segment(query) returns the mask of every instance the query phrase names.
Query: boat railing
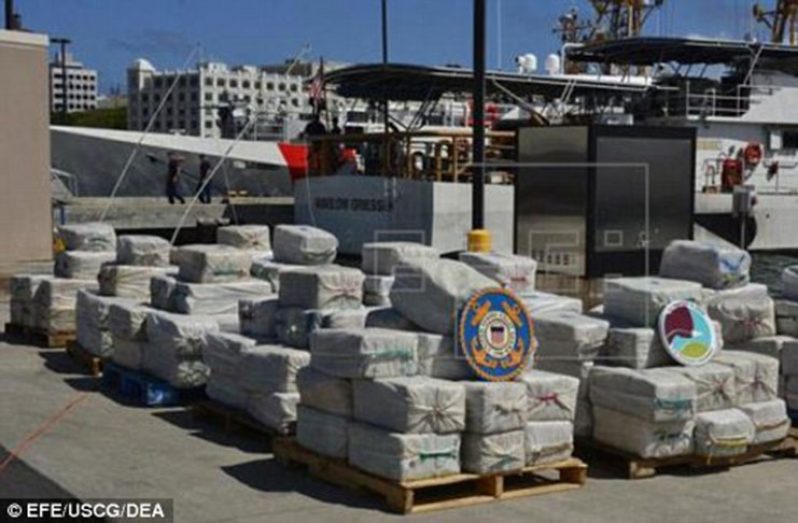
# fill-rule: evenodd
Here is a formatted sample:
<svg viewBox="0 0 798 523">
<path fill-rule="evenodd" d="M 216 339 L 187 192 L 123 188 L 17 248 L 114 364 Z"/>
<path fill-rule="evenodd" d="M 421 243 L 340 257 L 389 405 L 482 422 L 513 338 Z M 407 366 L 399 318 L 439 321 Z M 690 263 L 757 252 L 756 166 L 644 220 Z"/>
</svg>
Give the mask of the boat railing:
<svg viewBox="0 0 798 523">
<path fill-rule="evenodd" d="M 783 87 L 771 85 L 738 85 L 729 93 L 720 92 L 716 87 L 698 90 L 691 86 L 691 82 L 686 82 L 685 87 L 662 87 L 661 90 L 665 92 L 665 109 L 668 114 L 681 114 L 685 116 L 714 117 L 741 117 L 749 111 L 752 105 L 756 105 L 771 97 Z"/>
<path fill-rule="evenodd" d="M 327 135 L 308 137 L 308 176 L 322 176 L 336 174 L 362 174 L 420 180 L 458 182 L 470 179 L 472 162 L 471 154 L 472 134 L 469 129 L 440 131 L 428 130 L 405 132 L 348 133 L 341 135 Z M 486 131 L 485 162 L 513 160 L 514 132 L 502 131 Z M 501 172 L 507 181 L 512 177 L 510 172 Z"/>
</svg>

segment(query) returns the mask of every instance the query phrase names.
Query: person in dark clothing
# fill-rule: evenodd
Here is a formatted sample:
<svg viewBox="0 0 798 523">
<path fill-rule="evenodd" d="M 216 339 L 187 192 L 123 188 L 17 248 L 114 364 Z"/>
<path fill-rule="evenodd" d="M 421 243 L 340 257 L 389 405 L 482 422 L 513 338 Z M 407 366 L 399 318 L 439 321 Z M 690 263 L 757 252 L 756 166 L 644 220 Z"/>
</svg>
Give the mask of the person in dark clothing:
<svg viewBox="0 0 798 523">
<path fill-rule="evenodd" d="M 167 161 L 168 170 L 166 184 L 166 195 L 170 204 L 174 204 L 175 200 L 179 200 L 181 204 L 185 204 L 185 200 L 180 193 L 179 188 L 179 182 L 181 166 L 183 158 L 172 152 L 168 153 L 168 163 Z"/>
<path fill-rule="evenodd" d="M 199 179 L 197 189 L 199 193 L 199 201 L 204 204 L 211 204 L 211 187 L 209 182 L 203 189 L 203 185 L 211 171 L 211 163 L 204 154 L 199 155 L 200 162 L 199 165 Z"/>
<path fill-rule="evenodd" d="M 339 125 L 339 121 L 338 117 L 333 117 L 332 120 L 332 127 L 329 132 L 329 134 L 334 135 L 342 135 L 343 133 Z"/>
<path fill-rule="evenodd" d="M 314 136 L 321 136 L 327 133 L 326 127 L 324 125 L 321 121 L 320 117 L 317 113 L 310 122 L 306 126 L 304 130 L 304 135 L 309 137 Z"/>
</svg>

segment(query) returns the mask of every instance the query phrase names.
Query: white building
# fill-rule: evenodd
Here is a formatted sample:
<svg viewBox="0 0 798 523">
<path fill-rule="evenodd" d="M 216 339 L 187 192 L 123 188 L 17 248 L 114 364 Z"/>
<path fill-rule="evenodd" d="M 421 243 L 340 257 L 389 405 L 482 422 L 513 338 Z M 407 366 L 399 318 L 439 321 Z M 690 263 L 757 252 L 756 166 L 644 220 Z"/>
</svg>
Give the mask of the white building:
<svg viewBox="0 0 798 523">
<path fill-rule="evenodd" d="M 74 60 L 71 54 L 67 52 L 66 57 L 67 93 L 67 109 L 69 113 L 97 109 L 97 88 L 98 78 L 97 71 L 85 68 L 83 64 Z M 59 112 L 63 110 L 63 66 L 60 54 L 57 54 L 55 58 L 50 64 L 49 78 L 50 90 L 50 104 L 51 112 Z"/>
<path fill-rule="evenodd" d="M 256 115 L 258 123 L 248 138 L 263 139 L 282 137 L 282 123 L 307 117 L 311 112 L 311 106 L 302 85 L 306 76 L 285 73 L 274 68 L 247 66 L 229 67 L 223 63 L 210 62 L 201 64 L 195 69 L 183 72 L 178 82 L 152 126 L 151 132 L 176 133 L 206 137 L 234 137 L 249 115 Z M 128 69 L 128 129 L 133 130 L 144 130 L 164 99 L 178 72 L 174 71 L 158 71 L 146 59 L 138 59 Z M 228 111 L 232 118 L 224 121 L 221 115 Z"/>
</svg>

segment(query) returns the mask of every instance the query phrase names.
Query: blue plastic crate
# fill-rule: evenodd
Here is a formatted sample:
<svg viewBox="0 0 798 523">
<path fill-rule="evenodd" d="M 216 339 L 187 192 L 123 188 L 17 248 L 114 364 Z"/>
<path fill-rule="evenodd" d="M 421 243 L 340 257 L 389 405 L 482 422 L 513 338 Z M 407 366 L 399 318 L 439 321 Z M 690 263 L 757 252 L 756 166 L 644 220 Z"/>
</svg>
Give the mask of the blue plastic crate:
<svg viewBox="0 0 798 523">
<path fill-rule="evenodd" d="M 103 389 L 115 392 L 120 396 L 137 404 L 153 407 L 178 405 L 190 400 L 204 397 L 204 388 L 186 390 L 177 388 L 164 381 L 139 371 L 128 369 L 113 363 L 107 363 L 103 370 L 102 383 Z"/>
</svg>

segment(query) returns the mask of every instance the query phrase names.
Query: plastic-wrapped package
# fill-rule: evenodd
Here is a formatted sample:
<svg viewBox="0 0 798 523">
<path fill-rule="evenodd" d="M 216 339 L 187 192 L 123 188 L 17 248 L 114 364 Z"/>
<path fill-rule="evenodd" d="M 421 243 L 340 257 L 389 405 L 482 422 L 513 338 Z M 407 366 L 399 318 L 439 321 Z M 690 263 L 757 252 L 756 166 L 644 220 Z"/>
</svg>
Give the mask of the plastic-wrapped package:
<svg viewBox="0 0 798 523">
<path fill-rule="evenodd" d="M 695 452 L 698 456 L 711 457 L 719 457 L 739 455 L 745 452 L 749 444 L 753 441 L 755 430 L 753 423 L 747 415 L 739 409 L 733 408 L 699 413 L 695 419 L 694 441 L 695 445 Z"/>
<path fill-rule="evenodd" d="M 727 345 L 725 350 L 736 351 L 741 351 L 750 352 L 767 356 L 780 360 L 782 352 L 786 344 L 793 342 L 795 338 L 788 336 L 780 336 L 778 335 L 759 338 L 738 343 Z"/>
<path fill-rule="evenodd" d="M 226 376 L 236 383 L 240 389 L 241 385 L 238 381 L 238 375 L 239 363 L 241 359 L 241 354 L 244 350 L 254 348 L 256 344 L 255 340 L 242 336 L 234 334 L 220 332 L 207 334 L 202 352 L 202 357 L 205 362 L 210 368 L 213 376 L 222 375 Z"/>
<path fill-rule="evenodd" d="M 790 429 L 791 421 L 787 413 L 787 407 L 785 401 L 777 398 L 769 401 L 752 403 L 740 406 L 739 410 L 746 414 L 753 424 L 754 430 L 754 436 L 751 443 L 755 445 L 764 444 L 782 440 L 787 436 Z"/>
<path fill-rule="evenodd" d="M 348 459 L 350 464 L 374 475 L 397 481 L 410 481 L 457 474 L 460 472 L 460 435 L 456 434 L 439 435 L 435 434 L 403 434 L 390 432 L 358 423 L 351 423 L 348 429 Z"/>
<path fill-rule="evenodd" d="M 257 251 L 268 251 L 271 249 L 269 227 L 265 225 L 232 225 L 218 228 L 216 232 L 217 243 L 231 246 L 239 249 Z"/>
<path fill-rule="evenodd" d="M 577 394 L 575 414 L 573 422 L 575 436 L 590 437 L 592 433 L 592 408 L 589 395 L 589 375 L 595 365 L 593 361 L 587 361 L 543 360 L 540 364 L 536 363 L 534 368 L 537 370 L 543 370 L 572 377 L 579 380 L 579 386 Z"/>
<path fill-rule="evenodd" d="M 353 413 L 353 400 L 352 381 L 327 375 L 311 367 L 304 367 L 297 372 L 296 379 L 297 388 L 301 397 L 301 404 L 316 410 L 347 418 L 351 417 Z"/>
<path fill-rule="evenodd" d="M 395 279 L 393 276 L 375 275 L 366 275 L 363 284 L 363 301 L 365 305 L 372 306 L 390 306 L 390 292 Z"/>
<path fill-rule="evenodd" d="M 490 434 L 473 434 L 467 433 L 462 435 L 462 448 L 461 455 L 463 472 L 484 474 L 513 471 L 522 469 L 525 465 L 524 430 L 515 430 L 509 432 Z"/>
<path fill-rule="evenodd" d="M 442 379 L 455 380 L 466 380 L 475 378 L 476 374 L 468 363 L 466 358 L 456 348 L 452 337 L 437 334 L 418 332 L 418 374 Z"/>
<path fill-rule="evenodd" d="M 325 310 L 334 309 L 357 309 L 362 307 L 364 274 L 358 270 L 334 265 L 307 267 L 281 272 L 280 283 L 279 298 L 281 307 L 293 307 L 305 309 Z"/>
<path fill-rule="evenodd" d="M 300 265 L 322 265 L 332 263 L 337 255 L 338 241 L 336 237 L 328 232 L 320 229 L 304 225 L 278 225 L 274 231 L 273 249 L 275 261 L 285 263 Z"/>
<path fill-rule="evenodd" d="M 764 355 L 742 351 L 732 351 L 728 350 L 720 353 L 713 359 L 713 363 L 730 367 L 735 374 L 735 407 L 751 403 L 767 402 L 776 399 L 778 394 L 779 363 L 777 359 Z"/>
<path fill-rule="evenodd" d="M 693 382 L 696 386 L 696 412 L 702 412 L 732 408 L 737 402 L 737 396 L 734 370 L 727 366 L 716 363 L 709 363 L 704 365 L 692 367 L 673 367 L 679 372 Z"/>
<path fill-rule="evenodd" d="M 589 361 L 595 359 L 606 339 L 610 325 L 608 321 L 568 311 L 559 311 L 538 314 L 534 316 L 534 334 L 537 341 L 535 356 L 536 361 L 541 361 L 547 359 L 570 359 L 582 361 Z"/>
<path fill-rule="evenodd" d="M 355 419 L 393 431 L 405 433 L 436 433 L 441 434 L 464 431 L 465 427 L 465 388 L 458 383 L 419 376 L 371 380 L 354 380 L 353 385 Z"/>
<path fill-rule="evenodd" d="M 722 325 L 723 340 L 727 343 L 740 343 L 759 338 L 776 335 L 775 305 L 772 299 L 767 297 L 756 299 L 719 299 L 711 300 L 708 304 L 708 312 L 710 317 Z"/>
<path fill-rule="evenodd" d="M 270 428 L 279 434 L 284 435 L 290 434 L 294 429 L 297 419 L 297 407 L 300 399 L 298 393 L 294 393 L 250 394 L 247 406 L 247 412 L 255 419 L 264 425 Z"/>
<path fill-rule="evenodd" d="M 278 308 L 275 314 L 274 321 L 274 326 L 276 337 L 279 342 L 292 347 L 305 349 L 309 348 L 310 338 L 313 332 L 322 327 L 325 315 L 322 311 L 312 310 L 307 310 L 300 308 Z"/>
<path fill-rule="evenodd" d="M 55 276 L 65 278 L 91 280 L 97 278 L 103 265 L 114 261 L 116 257 L 113 252 L 103 251 L 91 252 L 93 251 L 64 251 L 56 256 L 54 271 Z"/>
<path fill-rule="evenodd" d="M 617 318 L 629 322 L 630 326 L 643 327 L 652 327 L 656 325 L 660 311 L 670 302 L 680 300 L 687 300 L 700 301 L 702 294 L 702 289 L 700 284 L 694 282 L 654 277 L 636 277 L 632 278 L 624 278 L 606 279 L 604 285 L 604 313 L 608 316 Z"/>
<path fill-rule="evenodd" d="M 663 252 L 659 275 L 667 278 L 686 279 L 697 282 L 712 289 L 721 289 L 737 287 L 747 284 L 750 278 L 751 256 L 746 251 L 729 244 L 725 245 L 716 245 L 686 240 L 675 240 Z"/>
<path fill-rule="evenodd" d="M 789 266 L 783 269 L 781 277 L 782 289 L 783 294 L 787 299 L 798 300 L 798 265 L 792 265 L 794 266 Z"/>
<path fill-rule="evenodd" d="M 412 262 L 438 259 L 440 255 L 437 249 L 423 244 L 411 242 L 375 242 L 373 243 L 365 243 L 362 248 L 362 271 L 369 275 L 375 275 L 392 276 L 399 264 L 406 262 Z"/>
<path fill-rule="evenodd" d="M 476 252 L 462 252 L 459 256 L 459 260 L 469 265 L 482 274 L 494 280 L 502 286 L 508 288 L 517 293 L 531 292 L 535 290 L 535 279 L 537 267 L 536 261 L 529 257 L 510 254 L 492 252 L 488 253 Z"/>
<path fill-rule="evenodd" d="M 348 418 L 325 412 L 300 404 L 297 412 L 296 438 L 299 445 L 322 455 L 337 458 L 346 459 L 348 452 L 348 428 L 350 424 Z"/>
<path fill-rule="evenodd" d="M 756 283 L 749 283 L 742 286 L 733 288 L 716 290 L 710 289 L 703 289 L 700 304 L 706 308 L 713 304 L 721 303 L 727 301 L 734 300 L 741 301 L 766 299 L 769 295 L 769 290 L 767 285 Z"/>
<path fill-rule="evenodd" d="M 112 304 L 135 305 L 135 302 L 122 298 L 104 297 L 85 290 L 81 290 L 77 292 L 76 307 L 76 337 L 79 344 L 88 352 L 99 357 L 110 357 L 113 349 L 109 321 L 109 310 Z"/>
<path fill-rule="evenodd" d="M 35 327 L 50 333 L 68 332 L 76 330 L 75 316 L 77 293 L 81 289 L 96 291 L 97 287 L 96 280 L 81 280 L 46 277 L 40 282 L 33 299 L 34 323 Z"/>
<path fill-rule="evenodd" d="M 616 367 L 595 366 L 591 371 L 589 377 L 589 389 L 590 399 L 595 414 L 597 406 L 607 410 L 613 410 L 639 419 L 656 423 L 678 421 L 692 420 L 696 411 L 697 397 L 696 384 L 682 374 L 678 368 L 661 368 L 638 370 Z"/>
<path fill-rule="evenodd" d="M 276 345 L 260 345 L 249 348 L 245 348 L 241 351 L 237 374 L 242 388 L 250 392 L 266 394 L 273 392 L 297 392 L 296 379 L 297 371 L 310 364 L 310 353 Z"/>
<path fill-rule="evenodd" d="M 238 384 L 234 377 L 216 373 L 211 369 L 205 388 L 205 392 L 209 398 L 219 403 L 232 407 L 241 411 L 246 411 L 249 400 L 249 396 Z"/>
<path fill-rule="evenodd" d="M 611 365 L 623 366 L 635 369 L 641 369 L 673 365 L 673 360 L 667 352 L 661 341 L 659 334 L 654 329 L 645 327 L 632 328 L 610 328 L 607 340 L 601 351 L 601 361 Z"/>
<path fill-rule="evenodd" d="M 177 281 L 174 277 L 168 276 L 155 276 L 150 278 L 150 302 L 153 307 L 157 309 L 167 311 L 174 310 L 174 292 L 177 285 Z"/>
<path fill-rule="evenodd" d="M 348 309 L 336 311 L 331 311 L 324 315 L 322 328 L 365 328 L 368 314 L 376 308 L 370 307 L 362 307 L 358 309 Z"/>
<path fill-rule="evenodd" d="M 100 269 L 98 280 L 101 294 L 111 296 L 130 298 L 149 302 L 151 298 L 151 278 L 161 276 L 176 276 L 178 271 L 177 267 L 159 267 L 128 265 L 106 264 Z"/>
<path fill-rule="evenodd" d="M 384 378 L 416 375 L 418 371 L 418 358 L 417 354 L 418 338 L 414 333 L 386 329 L 367 328 L 363 329 L 321 329 L 314 332 L 310 337 L 311 365 L 318 370 L 333 376 L 344 378 Z"/>
<path fill-rule="evenodd" d="M 218 333 L 219 329 L 218 323 L 211 318 L 200 316 L 192 316 L 173 314 L 157 311 L 153 311 L 148 315 L 145 323 L 148 340 L 157 349 L 150 352 L 174 354 L 177 358 L 201 358 L 203 348 L 207 334 Z"/>
<path fill-rule="evenodd" d="M 261 298 L 250 298 L 240 299 L 238 303 L 238 311 L 241 330 L 242 334 L 261 340 L 271 340 L 276 338 L 275 323 L 275 318 L 278 307 L 278 300 L 276 296 Z"/>
<path fill-rule="evenodd" d="M 527 397 L 526 384 L 515 382 L 462 381 L 466 396 L 466 420 L 465 431 L 474 434 L 489 434 L 507 432 L 522 429 L 526 423 Z"/>
<path fill-rule="evenodd" d="M 194 315 L 205 315 L 238 314 L 239 300 L 250 298 L 259 298 L 271 296 L 271 287 L 268 283 L 252 279 L 222 283 L 207 283 L 199 284 L 195 283 L 177 282 L 174 289 L 171 300 L 175 312 Z"/>
<path fill-rule="evenodd" d="M 114 228 L 110 225 L 101 223 L 82 223 L 78 224 L 62 225 L 58 227 L 58 234 L 65 243 L 67 250 L 74 251 L 115 251 L 117 238 Z"/>
<path fill-rule="evenodd" d="M 109 308 L 108 313 L 108 327 L 114 337 L 122 339 L 140 341 L 147 341 L 146 328 L 145 324 L 148 314 L 154 310 L 141 304 L 118 303 L 112 303 Z"/>
<path fill-rule="evenodd" d="M 185 282 L 200 283 L 226 283 L 249 278 L 252 259 L 251 254 L 226 245 L 188 245 L 180 248 L 179 263 L 179 278 Z M 272 293 L 271 289 L 266 293 Z"/>
<path fill-rule="evenodd" d="M 144 360 L 146 351 L 148 347 L 148 342 L 121 338 L 115 336 L 112 331 L 111 336 L 113 349 L 111 352 L 111 360 L 115 363 L 129 369 L 137 370 L 142 368 L 142 364 Z"/>
<path fill-rule="evenodd" d="M 575 418 L 578 393 L 580 381 L 575 377 L 538 370 L 527 370 L 519 376 L 518 380 L 526 386 L 527 394 L 527 405 L 526 418 L 527 422 L 536 421 L 568 421 L 573 422 Z"/>
<path fill-rule="evenodd" d="M 593 436 L 596 441 L 620 450 L 645 458 L 660 458 L 692 454 L 694 449 L 693 440 L 693 432 L 695 425 L 693 419 L 657 422 L 646 420 L 593 404 L 594 431 Z"/>
<path fill-rule="evenodd" d="M 39 285 L 49 276 L 43 275 L 19 274 L 11 277 L 9 281 L 10 307 L 10 319 L 12 324 L 28 327 L 34 327 L 36 322 L 34 307 L 34 297 Z"/>
<path fill-rule="evenodd" d="M 234 313 L 222 314 L 206 316 L 216 322 L 219 327 L 220 332 L 235 334 L 240 334 L 240 326 L 238 314 Z"/>
<path fill-rule="evenodd" d="M 525 438 L 525 462 L 527 466 L 549 464 L 563 461 L 571 457 L 574 447 L 573 441 L 574 437 L 574 429 L 572 423 L 565 421 L 545 421 L 541 422 L 528 422 L 524 428 Z"/>
<path fill-rule="evenodd" d="M 569 297 L 538 291 L 531 291 L 529 292 L 521 293 L 520 296 L 530 314 L 533 318 L 540 314 L 569 311 L 578 314 L 583 312 L 583 304 L 580 299 Z"/>
<path fill-rule="evenodd" d="M 785 378 L 784 391 L 784 398 L 790 411 L 798 412 L 798 376 L 788 376 Z"/>
<path fill-rule="evenodd" d="M 264 259 L 254 259 L 250 271 L 252 277 L 270 283 L 275 293 L 279 292 L 280 284 L 280 274 L 285 271 L 304 267 L 300 265 L 279 263 L 272 260 Z"/>
<path fill-rule="evenodd" d="M 785 335 L 794 337 L 798 337 L 798 301 L 778 300 L 775 303 L 776 328 L 779 335 Z"/>
<path fill-rule="evenodd" d="M 455 331 L 456 317 L 460 309 L 476 291 L 497 286 L 495 282 L 463 263 L 445 259 L 400 265 L 396 271 L 396 278 L 390 296 L 393 307 L 404 316 L 427 331 L 452 336 Z"/>
<path fill-rule="evenodd" d="M 157 236 L 141 235 L 123 235 L 118 237 L 116 249 L 116 260 L 119 265 L 136 266 L 168 266 L 171 248 L 170 243 L 166 240 Z"/>
<path fill-rule="evenodd" d="M 376 328 L 392 329 L 410 331 L 419 331 L 422 329 L 403 316 L 399 311 L 392 307 L 386 307 L 374 308 L 368 312 L 365 321 L 365 327 Z"/>
<path fill-rule="evenodd" d="M 142 370 L 167 382 L 176 388 L 183 389 L 189 389 L 204 386 L 211 371 L 198 355 L 180 355 L 171 348 L 155 343 L 151 343 L 145 352 L 142 362 Z"/>
</svg>

